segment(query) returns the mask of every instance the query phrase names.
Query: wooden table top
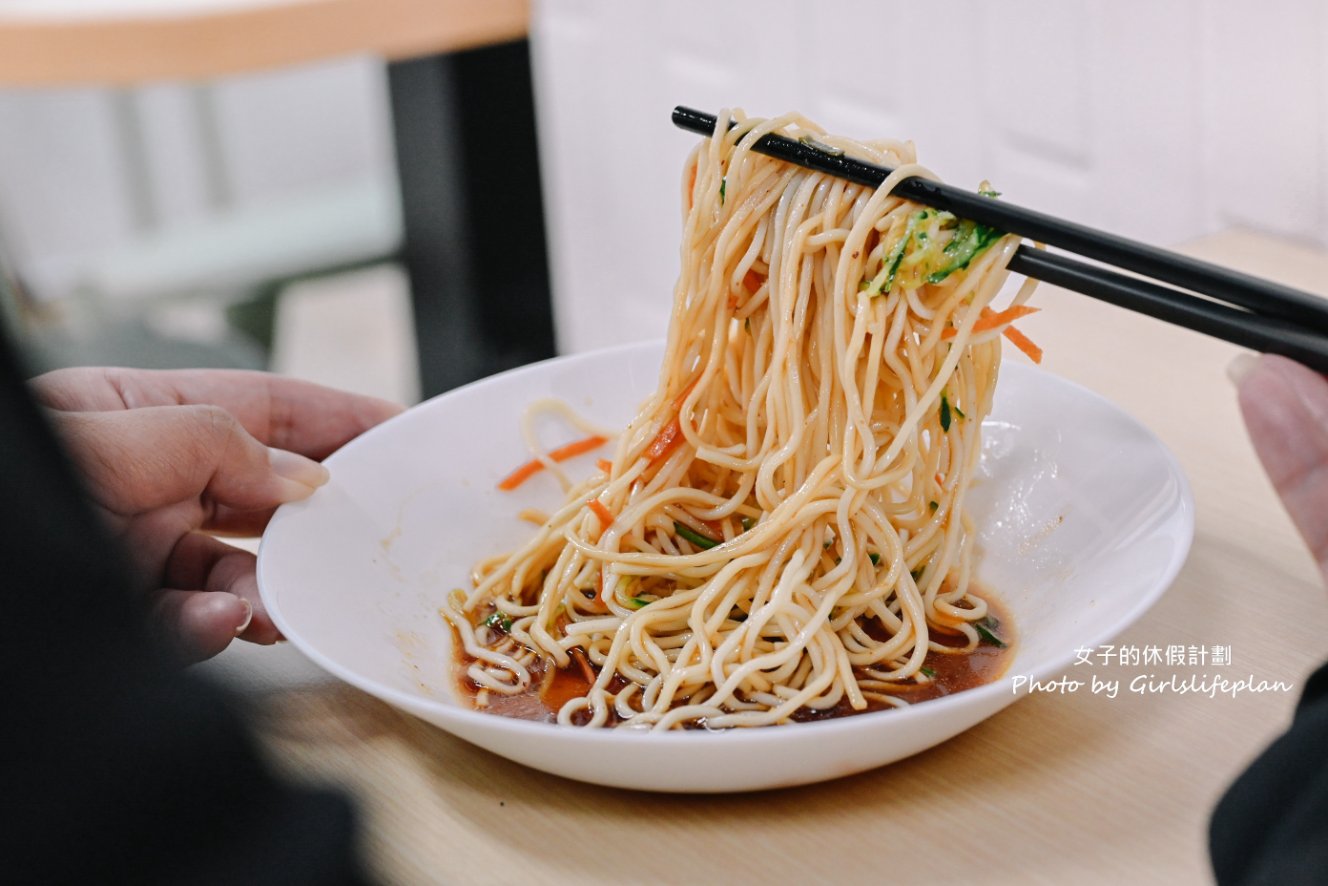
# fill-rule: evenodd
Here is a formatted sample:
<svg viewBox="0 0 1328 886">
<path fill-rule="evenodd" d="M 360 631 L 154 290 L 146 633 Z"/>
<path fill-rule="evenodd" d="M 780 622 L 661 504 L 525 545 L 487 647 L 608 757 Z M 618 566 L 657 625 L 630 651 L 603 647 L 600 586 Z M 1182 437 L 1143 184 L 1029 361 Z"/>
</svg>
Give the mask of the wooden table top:
<svg viewBox="0 0 1328 886">
<path fill-rule="evenodd" d="M 182 3 L 159 0 L 64 0 L 58 3 L 23 3 L 0 5 L 0 86 L 127 85 L 148 82 L 210 78 L 355 54 L 372 54 L 396 60 L 525 38 L 529 25 L 529 0 L 194 0 Z"/>
<path fill-rule="evenodd" d="M 1328 601 L 1313 563 L 1258 465 L 1238 417 L 1233 388 L 1223 372 L 1237 348 L 1046 287 L 1035 298 L 1046 310 L 1020 324 L 1046 351 L 1045 368 L 1098 391 L 1141 419 L 1175 451 L 1194 485 L 1198 528 L 1191 557 L 1170 592 L 1117 643 L 1136 646 L 1231 646 L 1232 664 L 1221 668 L 1093 665 L 1091 674 L 1125 682 L 1139 673 L 1208 673 L 1291 682 L 1293 691 L 1211 698 L 1180 694 L 1099 696 L 1086 692 L 1032 696 L 931 751 L 873 772 L 819 785 L 749 795 L 711 796 L 652 795 L 583 785 L 512 764 L 339 684 L 273 693 L 258 701 L 263 740 L 280 767 L 301 778 L 333 782 L 352 793 L 362 808 L 366 856 L 392 882 L 524 883 L 713 882 L 915 882 L 1180 883 L 1209 881 L 1205 833 L 1210 810 L 1227 784 L 1287 723 L 1305 677 L 1328 653 Z M 1237 231 L 1192 243 L 1189 253 L 1328 295 L 1328 254 Z"/>
</svg>

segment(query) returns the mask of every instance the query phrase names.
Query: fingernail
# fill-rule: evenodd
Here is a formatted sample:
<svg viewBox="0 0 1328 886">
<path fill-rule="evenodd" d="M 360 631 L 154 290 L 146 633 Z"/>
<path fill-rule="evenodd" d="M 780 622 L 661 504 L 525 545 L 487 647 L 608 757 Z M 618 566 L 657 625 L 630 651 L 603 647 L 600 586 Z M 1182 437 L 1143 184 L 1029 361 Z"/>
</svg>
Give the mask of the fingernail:
<svg viewBox="0 0 1328 886">
<path fill-rule="evenodd" d="M 1227 375 L 1238 388 L 1253 371 L 1258 364 L 1257 356 L 1248 352 L 1241 352 L 1228 365 L 1226 369 Z"/>
<path fill-rule="evenodd" d="M 240 598 L 244 608 L 245 614 L 242 621 L 235 630 L 234 634 L 237 638 L 247 629 L 251 622 L 253 615 L 253 606 L 247 599 Z"/>
<path fill-rule="evenodd" d="M 328 470 L 321 464 L 296 453 L 281 449 L 269 448 L 270 467 L 278 476 L 302 485 L 312 490 L 326 483 L 330 476 Z"/>
</svg>

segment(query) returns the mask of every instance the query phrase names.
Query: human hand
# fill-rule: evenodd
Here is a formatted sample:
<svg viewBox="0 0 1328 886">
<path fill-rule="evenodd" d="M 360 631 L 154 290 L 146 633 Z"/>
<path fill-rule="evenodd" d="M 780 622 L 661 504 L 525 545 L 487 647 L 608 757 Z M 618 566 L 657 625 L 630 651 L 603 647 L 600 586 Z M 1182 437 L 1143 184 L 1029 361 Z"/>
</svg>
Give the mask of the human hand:
<svg viewBox="0 0 1328 886">
<path fill-rule="evenodd" d="M 1238 386 L 1240 407 L 1253 445 L 1284 506 L 1314 555 L 1323 575 L 1328 581 L 1328 378 L 1283 357 L 1267 355 L 1257 358 L 1245 354 L 1232 363 L 1230 372 Z"/>
<path fill-rule="evenodd" d="M 190 662 L 218 654 L 235 637 L 269 645 L 281 637 L 263 607 L 257 590 L 254 555 L 218 540 L 213 534 L 258 535 L 279 504 L 306 498 L 329 477 L 326 469 L 316 462 L 359 434 L 401 410 L 391 403 L 263 373 L 225 370 L 152 371 L 125 369 L 81 368 L 52 371 L 29 384 L 81 472 L 88 493 L 126 549 L 150 603 L 156 625 L 179 656 Z"/>
</svg>

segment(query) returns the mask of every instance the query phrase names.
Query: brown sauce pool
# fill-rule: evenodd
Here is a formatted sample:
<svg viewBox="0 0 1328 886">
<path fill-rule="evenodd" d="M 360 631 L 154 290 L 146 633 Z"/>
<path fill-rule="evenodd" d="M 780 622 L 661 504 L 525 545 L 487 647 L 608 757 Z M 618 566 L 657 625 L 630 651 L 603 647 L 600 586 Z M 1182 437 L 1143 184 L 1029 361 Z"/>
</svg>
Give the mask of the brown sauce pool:
<svg viewBox="0 0 1328 886">
<path fill-rule="evenodd" d="M 918 683 L 901 682 L 892 694 L 911 704 L 947 696 L 996 681 L 1004 674 L 1012 660 L 1017 638 L 1008 611 L 996 597 L 984 589 L 978 589 L 977 594 L 987 601 L 992 634 L 1005 645 L 983 642 L 968 653 L 928 652 L 923 667 L 930 671 L 930 681 Z M 533 685 L 523 693 L 508 696 L 489 691 L 485 705 L 476 704 L 479 688 L 467 675 L 467 669 L 476 660 L 465 653 L 459 637 L 453 628 L 454 671 L 461 694 L 475 709 L 497 715 L 540 722 L 557 722 L 557 711 L 570 699 L 586 696 L 592 684 L 576 661 L 568 668 L 551 668 L 551 660 L 539 658 L 530 667 Z M 845 698 L 838 705 L 826 710 L 800 709 L 790 718 L 796 722 L 816 721 L 892 709 L 894 705 L 870 700 L 863 711 L 854 710 Z M 930 639 L 944 645 L 950 638 L 933 628 Z M 704 723 L 694 723 L 686 728 L 704 728 Z"/>
</svg>

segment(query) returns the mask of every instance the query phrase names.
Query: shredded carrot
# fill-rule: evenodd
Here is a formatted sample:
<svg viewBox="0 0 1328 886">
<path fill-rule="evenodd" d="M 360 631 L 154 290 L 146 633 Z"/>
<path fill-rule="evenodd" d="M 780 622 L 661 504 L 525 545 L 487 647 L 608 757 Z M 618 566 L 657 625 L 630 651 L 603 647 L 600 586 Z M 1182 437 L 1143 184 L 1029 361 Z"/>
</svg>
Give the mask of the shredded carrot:
<svg viewBox="0 0 1328 886">
<path fill-rule="evenodd" d="M 672 404 L 674 416 L 658 433 L 645 450 L 648 466 L 653 467 L 668 458 L 685 439 L 682 431 L 679 413 L 686 399 L 700 381 L 699 376 L 686 386 L 675 398 Z"/>
<path fill-rule="evenodd" d="M 999 313 L 983 307 L 981 316 L 974 327 L 973 332 L 983 332 L 1035 312 L 1040 309 L 1025 306 L 1014 306 Z M 1001 333 L 1036 364 L 1040 364 L 1044 352 L 1033 341 L 1013 326 L 1007 326 Z M 941 340 L 948 340 L 957 334 L 953 327 L 942 331 Z"/>
<path fill-rule="evenodd" d="M 1040 364 L 1043 354 L 1043 350 L 1021 332 L 1013 327 L 1007 327 L 1002 334 L 1024 353 L 1036 364 Z"/>
<path fill-rule="evenodd" d="M 675 416 L 657 435 L 645 452 L 648 462 L 652 466 L 667 459 L 685 439 L 681 426 L 679 417 Z"/>
<path fill-rule="evenodd" d="M 597 448 L 607 442 L 608 438 L 596 435 L 560 447 L 549 452 L 547 457 L 556 462 L 561 462 Z M 514 490 L 532 476 L 544 468 L 544 463 L 536 458 L 519 467 L 497 484 L 497 488 L 504 491 Z"/>
<path fill-rule="evenodd" d="M 614 515 L 598 498 L 589 500 L 588 505 L 600 521 L 602 529 L 606 529 L 614 522 Z"/>
<path fill-rule="evenodd" d="M 700 376 L 688 384 L 679 394 L 672 403 L 672 407 L 675 413 L 680 411 L 686 399 L 699 382 Z"/>
<path fill-rule="evenodd" d="M 747 296 L 755 295 L 767 278 L 753 270 L 749 269 L 741 282 L 741 287 Z M 729 292 L 726 303 L 729 310 L 736 310 L 742 303 L 739 291 L 735 289 Z"/>
<path fill-rule="evenodd" d="M 612 469 L 612 462 L 607 459 L 598 459 L 596 462 L 596 466 L 602 471 L 606 473 L 610 473 Z"/>
<path fill-rule="evenodd" d="M 994 312 L 987 308 L 983 308 L 980 319 L 976 322 L 972 330 L 974 334 L 989 331 L 1003 325 L 1037 312 L 1038 308 L 1022 305 L 1018 305 L 999 312 Z M 954 327 L 949 327 L 942 332 L 941 339 L 946 340 L 956 337 L 958 330 Z"/>
</svg>

